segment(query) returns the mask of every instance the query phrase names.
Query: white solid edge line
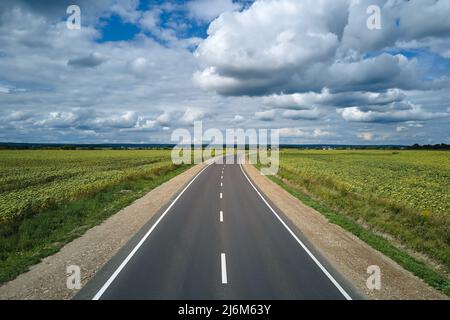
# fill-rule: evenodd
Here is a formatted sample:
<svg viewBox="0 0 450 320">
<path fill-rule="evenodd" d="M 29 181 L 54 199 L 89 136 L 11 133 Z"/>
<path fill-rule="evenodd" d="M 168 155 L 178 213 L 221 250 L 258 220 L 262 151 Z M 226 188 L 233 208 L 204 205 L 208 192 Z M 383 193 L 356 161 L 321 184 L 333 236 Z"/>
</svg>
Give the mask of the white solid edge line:
<svg viewBox="0 0 450 320">
<path fill-rule="evenodd" d="M 93 300 L 99 300 L 104 293 L 127 264 L 149 236 L 164 217 L 177 201 L 197 178 L 199 176 L 213 163 L 211 161 L 207 166 L 200 171 L 179 194 L 172 202 L 169 206 L 161 215 L 139 242 L 115 271 L 107 281 L 92 299 Z"/>
<path fill-rule="evenodd" d="M 225 253 L 221 253 L 221 270 L 222 280 L 222 284 L 226 284 L 228 283 L 227 278 L 226 262 L 226 258 Z"/>
<path fill-rule="evenodd" d="M 223 222 L 223 211 L 220 211 L 220 222 Z"/>
<path fill-rule="evenodd" d="M 276 212 L 265 199 L 251 181 L 243 169 L 241 164 L 240 166 L 241 170 L 247 180 L 260 197 L 272 212 L 293 237 L 300 245 L 312 259 L 316 264 L 341 293 L 347 300 L 353 300 L 350 296 L 326 269 L 312 253 L 306 246 L 289 227 L 280 217 Z"/>
</svg>

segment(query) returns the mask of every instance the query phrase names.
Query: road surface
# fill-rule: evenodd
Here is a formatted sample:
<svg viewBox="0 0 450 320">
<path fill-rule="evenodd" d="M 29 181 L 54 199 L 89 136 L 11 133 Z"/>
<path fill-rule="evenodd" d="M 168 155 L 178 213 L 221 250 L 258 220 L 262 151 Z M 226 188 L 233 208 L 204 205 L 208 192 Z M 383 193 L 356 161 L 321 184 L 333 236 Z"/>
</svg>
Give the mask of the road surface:
<svg viewBox="0 0 450 320">
<path fill-rule="evenodd" d="M 234 299 L 256 300 L 275 299 L 351 299 L 352 290 L 342 279 L 311 247 L 299 232 L 256 188 L 239 164 L 214 164 L 208 166 L 196 176 L 174 200 L 131 241 L 80 293 L 77 298 L 104 299 Z"/>
</svg>

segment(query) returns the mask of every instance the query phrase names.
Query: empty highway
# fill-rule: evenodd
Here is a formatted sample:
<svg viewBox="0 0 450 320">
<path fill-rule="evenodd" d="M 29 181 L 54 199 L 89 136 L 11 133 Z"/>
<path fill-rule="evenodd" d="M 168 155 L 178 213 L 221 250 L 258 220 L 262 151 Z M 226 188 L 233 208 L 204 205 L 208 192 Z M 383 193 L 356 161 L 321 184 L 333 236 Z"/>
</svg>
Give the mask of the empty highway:
<svg viewBox="0 0 450 320">
<path fill-rule="evenodd" d="M 78 298 L 105 299 L 263 299 L 351 299 L 350 292 L 341 279 L 310 247 L 302 236 L 273 205 L 269 203 L 253 184 L 240 164 L 219 164 L 213 163 L 204 168 L 164 209 L 157 218 L 146 226 L 136 238 L 81 291 Z"/>
</svg>

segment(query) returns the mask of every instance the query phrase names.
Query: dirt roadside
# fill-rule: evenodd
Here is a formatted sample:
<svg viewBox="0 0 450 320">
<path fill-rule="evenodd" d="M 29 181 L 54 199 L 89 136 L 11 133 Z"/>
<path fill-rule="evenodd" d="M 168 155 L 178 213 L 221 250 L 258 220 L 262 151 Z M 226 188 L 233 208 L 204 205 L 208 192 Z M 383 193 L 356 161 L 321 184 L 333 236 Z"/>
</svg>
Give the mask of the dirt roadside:
<svg viewBox="0 0 450 320">
<path fill-rule="evenodd" d="M 83 285 L 88 282 L 103 265 L 111 259 L 139 230 L 154 215 L 174 196 L 202 169 L 204 165 L 197 165 L 157 187 L 144 196 L 106 220 L 101 224 L 87 231 L 82 237 L 78 238 L 64 246 L 59 252 L 42 260 L 39 264 L 31 267 L 29 271 L 19 276 L 15 279 L 0 286 L 0 299 L 71 299 L 78 291 L 66 289 L 66 266 L 77 265 L 81 267 L 82 281 Z"/>
<path fill-rule="evenodd" d="M 321 254 L 361 293 L 369 299 L 383 299 L 387 300 L 404 299 L 408 300 L 415 299 L 448 299 L 448 297 L 428 285 L 419 278 L 404 269 L 395 262 L 374 249 L 352 234 L 338 226 L 327 221 L 325 217 L 315 210 L 305 205 L 281 187 L 260 173 L 254 166 L 246 164 L 244 167 L 246 172 L 252 180 L 270 201 L 278 207 L 308 239 Z M 368 290 L 366 284 L 368 276 L 366 267 L 377 264 L 381 270 L 381 290 Z"/>
</svg>

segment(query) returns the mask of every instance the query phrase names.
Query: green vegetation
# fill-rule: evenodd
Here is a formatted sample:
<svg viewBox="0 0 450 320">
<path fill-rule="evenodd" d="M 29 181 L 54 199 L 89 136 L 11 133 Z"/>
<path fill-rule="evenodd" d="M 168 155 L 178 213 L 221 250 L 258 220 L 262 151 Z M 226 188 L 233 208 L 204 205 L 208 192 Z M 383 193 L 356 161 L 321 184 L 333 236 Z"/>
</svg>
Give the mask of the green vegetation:
<svg viewBox="0 0 450 320">
<path fill-rule="evenodd" d="M 450 283 L 447 275 L 450 270 L 450 158 L 449 152 L 431 151 L 377 151 L 371 150 L 345 151 L 291 150 L 280 152 L 280 169 L 277 177 L 271 178 L 301 200 L 325 215 L 330 221 L 339 225 L 352 232 L 375 248 L 392 258 L 408 270 L 421 277 L 430 284 L 450 295 Z M 394 246 L 394 242 L 386 240 L 388 237 L 408 248 L 425 255 L 442 265 L 441 269 L 432 267 L 424 261 L 420 261 Z"/>
<path fill-rule="evenodd" d="M 12 279 L 42 258 L 56 252 L 65 244 L 82 234 L 157 186 L 185 170 L 189 166 L 174 166 L 170 158 L 170 151 L 165 150 L 131 151 L 116 151 L 108 150 L 90 151 L 38 150 L 36 151 L 0 151 L 0 283 Z"/>
</svg>

